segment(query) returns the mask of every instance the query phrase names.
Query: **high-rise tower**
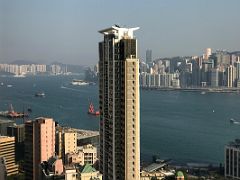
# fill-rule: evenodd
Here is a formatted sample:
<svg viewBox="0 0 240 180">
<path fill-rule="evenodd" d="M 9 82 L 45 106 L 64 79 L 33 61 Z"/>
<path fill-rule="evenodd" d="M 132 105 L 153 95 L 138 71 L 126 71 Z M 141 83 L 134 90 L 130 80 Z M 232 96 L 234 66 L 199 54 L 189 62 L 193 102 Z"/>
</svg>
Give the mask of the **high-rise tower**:
<svg viewBox="0 0 240 180">
<path fill-rule="evenodd" d="M 146 49 L 146 64 L 151 64 L 152 62 L 152 50 L 148 49 L 147 51 Z"/>
<path fill-rule="evenodd" d="M 40 163 L 44 161 L 46 161 L 55 154 L 55 122 L 53 119 L 40 117 L 40 118 L 35 119 L 35 121 L 26 121 L 25 124 L 25 166 L 24 164 L 25 172 L 25 179 L 28 180 L 35 180 L 39 179 L 39 171 Z"/>
<path fill-rule="evenodd" d="M 136 180 L 140 179 L 140 145 L 139 100 L 139 61 L 137 58 L 137 42 L 132 32 L 140 28 L 122 28 L 116 25 L 98 32 L 104 35 L 104 40 L 99 43 L 99 89 L 100 111 L 100 170 L 103 175 L 103 179 L 108 180 L 119 180 L 123 179 L 132 180 Z"/>
</svg>

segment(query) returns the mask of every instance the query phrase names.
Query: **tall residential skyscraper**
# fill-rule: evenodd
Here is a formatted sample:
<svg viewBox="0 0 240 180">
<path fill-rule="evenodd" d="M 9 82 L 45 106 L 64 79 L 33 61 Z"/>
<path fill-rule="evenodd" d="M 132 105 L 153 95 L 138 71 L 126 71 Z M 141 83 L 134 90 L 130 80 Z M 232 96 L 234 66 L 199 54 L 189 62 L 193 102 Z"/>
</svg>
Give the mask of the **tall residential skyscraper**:
<svg viewBox="0 0 240 180">
<path fill-rule="evenodd" d="M 235 75 L 234 66 L 230 65 L 231 66 L 228 66 L 226 70 L 227 76 L 227 87 L 233 87 L 234 83 Z"/>
<path fill-rule="evenodd" d="M 204 60 L 208 60 L 210 55 L 212 54 L 212 52 L 211 48 L 207 48 L 205 51 L 204 56 L 203 54 L 203 58 Z"/>
<path fill-rule="evenodd" d="M 146 64 L 150 64 L 152 61 L 152 50 L 148 49 L 147 51 L 146 49 Z"/>
<path fill-rule="evenodd" d="M 40 117 L 41 118 L 38 118 L 34 121 L 26 121 L 25 124 L 25 167 L 24 165 L 25 171 L 25 179 L 28 180 L 35 180 L 39 178 L 40 164 L 42 161 L 46 161 L 55 154 L 55 122 L 53 119 Z"/>
<path fill-rule="evenodd" d="M 104 40 L 99 43 L 99 89 L 100 111 L 100 171 L 103 175 L 103 180 L 119 180 L 123 179 L 132 180 L 136 180 L 140 179 L 140 135 L 139 116 L 140 112 L 139 103 L 139 61 L 137 58 L 137 42 L 132 32 L 140 28 L 123 28 L 116 25 L 98 32 L 104 35 Z"/>
</svg>

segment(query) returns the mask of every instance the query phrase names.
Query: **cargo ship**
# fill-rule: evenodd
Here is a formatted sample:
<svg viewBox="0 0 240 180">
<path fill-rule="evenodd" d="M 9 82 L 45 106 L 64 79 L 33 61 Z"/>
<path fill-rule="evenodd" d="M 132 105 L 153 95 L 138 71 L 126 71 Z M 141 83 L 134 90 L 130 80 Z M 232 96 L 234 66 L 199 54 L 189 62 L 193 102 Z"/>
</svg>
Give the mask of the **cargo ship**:
<svg viewBox="0 0 240 180">
<path fill-rule="evenodd" d="M 88 114 L 96 116 L 100 115 L 100 112 L 99 111 L 95 111 L 94 108 L 93 104 L 91 103 L 93 102 L 90 102 L 88 112 Z"/>
</svg>

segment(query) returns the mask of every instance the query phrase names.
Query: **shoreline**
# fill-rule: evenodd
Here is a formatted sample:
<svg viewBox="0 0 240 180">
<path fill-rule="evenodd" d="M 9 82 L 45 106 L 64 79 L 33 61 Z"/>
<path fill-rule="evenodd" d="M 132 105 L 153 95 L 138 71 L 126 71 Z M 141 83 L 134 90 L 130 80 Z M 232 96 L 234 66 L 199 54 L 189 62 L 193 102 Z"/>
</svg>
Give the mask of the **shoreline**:
<svg viewBox="0 0 240 180">
<path fill-rule="evenodd" d="M 154 87 L 141 87 L 142 90 L 150 90 L 167 91 L 175 91 L 192 92 L 201 92 L 201 94 L 210 93 L 240 93 L 240 88 L 170 88 L 172 87 L 168 88 Z"/>
</svg>

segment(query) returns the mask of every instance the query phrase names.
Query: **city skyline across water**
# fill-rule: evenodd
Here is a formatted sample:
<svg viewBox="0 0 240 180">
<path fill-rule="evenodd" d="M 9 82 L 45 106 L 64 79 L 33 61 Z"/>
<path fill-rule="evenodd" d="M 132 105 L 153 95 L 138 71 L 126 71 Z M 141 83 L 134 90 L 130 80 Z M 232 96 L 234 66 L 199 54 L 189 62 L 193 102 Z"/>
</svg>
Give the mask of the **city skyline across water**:
<svg viewBox="0 0 240 180">
<path fill-rule="evenodd" d="M 35 62 L 48 62 L 59 61 L 64 63 L 69 62 L 76 64 L 93 65 L 98 58 L 97 51 L 97 42 L 101 39 L 99 34 L 96 33 L 97 30 L 112 25 L 117 24 L 121 26 L 138 26 L 142 29 L 135 34 L 139 40 L 139 58 L 144 59 L 146 49 L 153 49 L 153 57 L 159 57 L 195 55 L 200 55 L 206 47 L 211 47 L 214 49 L 226 49 L 233 51 L 239 49 L 239 21 L 238 8 L 240 4 L 239 0 L 224 1 L 226 0 L 205 0 L 197 1 L 183 0 L 179 1 L 175 0 L 169 1 L 160 0 L 156 1 L 122 1 L 116 5 L 115 1 L 102 1 L 94 0 L 85 2 L 73 0 L 65 1 L 59 1 L 55 0 L 49 1 L 45 0 L 41 1 L 8 1 L 0 0 L 0 52 L 0 61 L 4 61 L 9 62 L 20 59 L 31 60 Z M 117 9 L 121 9 L 121 12 L 117 13 Z"/>
<path fill-rule="evenodd" d="M 199 92 L 141 91 L 141 160 L 151 160 L 151 156 L 157 154 L 162 158 L 169 158 L 181 162 L 206 162 L 216 164 L 223 163 L 224 153 L 224 146 L 230 141 L 239 138 L 238 134 L 240 126 L 230 123 L 231 117 L 239 121 L 240 117 L 238 112 L 239 102 L 237 101 L 239 94 L 228 93 L 224 94 L 220 93 L 210 93 L 202 94 Z M 78 76 L 54 76 L 50 77 L 36 76 L 24 78 L 17 78 L 1 77 L 0 80 L 3 84 L 0 88 L 1 110 L 7 110 L 10 103 L 13 104 L 16 111 L 22 111 L 23 107 L 32 107 L 32 118 L 43 116 L 51 117 L 62 125 L 69 126 L 76 128 L 98 130 L 99 123 L 99 119 L 88 115 L 87 114 L 89 100 L 91 100 L 97 109 L 98 101 L 98 86 L 71 86 L 69 84 L 73 78 L 82 78 Z M 38 98 L 34 97 L 35 92 L 40 90 L 45 91 L 46 98 Z M 13 87 L 6 87 L 9 83 Z"/>
</svg>

